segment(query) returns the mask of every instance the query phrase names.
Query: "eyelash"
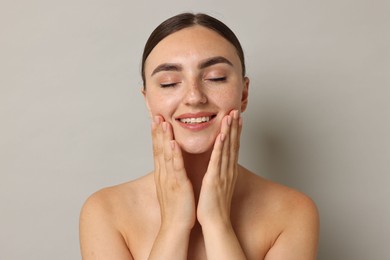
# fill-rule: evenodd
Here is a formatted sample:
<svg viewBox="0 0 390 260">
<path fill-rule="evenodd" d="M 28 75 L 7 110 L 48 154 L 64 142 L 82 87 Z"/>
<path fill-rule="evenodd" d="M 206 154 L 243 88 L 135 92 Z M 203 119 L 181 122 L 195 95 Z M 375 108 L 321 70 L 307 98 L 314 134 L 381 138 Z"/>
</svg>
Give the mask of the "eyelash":
<svg viewBox="0 0 390 260">
<path fill-rule="evenodd" d="M 220 82 L 225 82 L 227 78 L 228 77 L 217 77 L 219 78 L 215 78 L 205 79 L 208 81 L 217 82 L 215 83 Z M 162 83 L 161 82 L 160 87 L 165 88 L 175 87 L 178 83 L 174 82 L 175 83 Z"/>
<path fill-rule="evenodd" d="M 206 80 L 208 80 L 214 82 L 225 82 L 227 78 L 225 77 L 220 77 L 216 78 L 211 78 Z"/>
<path fill-rule="evenodd" d="M 166 84 L 161 84 L 159 85 L 163 88 L 173 87 L 178 83 L 164 83 Z"/>
</svg>

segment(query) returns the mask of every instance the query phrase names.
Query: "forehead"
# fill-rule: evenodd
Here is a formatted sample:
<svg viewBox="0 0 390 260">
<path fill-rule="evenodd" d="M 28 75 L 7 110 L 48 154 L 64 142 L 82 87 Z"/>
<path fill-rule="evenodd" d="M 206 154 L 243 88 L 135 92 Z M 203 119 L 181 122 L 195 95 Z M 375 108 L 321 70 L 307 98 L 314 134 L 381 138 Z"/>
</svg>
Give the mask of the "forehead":
<svg viewBox="0 0 390 260">
<path fill-rule="evenodd" d="M 194 26 L 192 27 L 183 29 L 168 36 L 158 43 L 152 51 L 146 61 L 145 66 L 145 71 L 147 75 L 155 67 L 162 63 L 179 63 L 185 65 L 197 64 L 200 61 L 211 57 L 220 56 L 224 57 L 231 61 L 236 69 L 240 69 L 240 61 L 235 48 L 232 44 L 216 32 L 210 29 L 200 26 Z"/>
</svg>

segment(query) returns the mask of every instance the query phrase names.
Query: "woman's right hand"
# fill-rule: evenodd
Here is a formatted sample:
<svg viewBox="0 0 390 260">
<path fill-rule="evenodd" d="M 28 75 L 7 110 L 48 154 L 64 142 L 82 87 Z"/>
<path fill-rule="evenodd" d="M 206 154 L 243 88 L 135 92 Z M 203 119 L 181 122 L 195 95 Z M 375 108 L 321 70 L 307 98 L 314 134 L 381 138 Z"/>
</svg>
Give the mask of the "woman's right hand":
<svg viewBox="0 0 390 260">
<path fill-rule="evenodd" d="M 152 125 L 152 134 L 154 165 L 154 176 L 158 200 L 160 205 L 161 217 L 161 226 L 160 230 L 184 229 L 188 231 L 192 229 L 195 223 L 196 219 L 195 203 L 193 189 L 192 185 L 186 173 L 180 147 L 173 138 L 172 126 L 160 116 L 155 116 Z"/>
</svg>

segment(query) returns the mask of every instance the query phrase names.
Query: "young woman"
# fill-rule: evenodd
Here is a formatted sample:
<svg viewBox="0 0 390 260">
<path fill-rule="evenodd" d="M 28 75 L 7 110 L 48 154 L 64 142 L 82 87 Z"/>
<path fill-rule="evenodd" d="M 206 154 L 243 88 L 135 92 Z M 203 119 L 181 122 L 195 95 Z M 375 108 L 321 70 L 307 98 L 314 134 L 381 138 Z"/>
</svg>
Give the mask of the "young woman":
<svg viewBox="0 0 390 260">
<path fill-rule="evenodd" d="M 247 108 L 249 79 L 245 75 L 244 55 L 238 40 L 232 31 L 221 22 L 207 15 L 185 13 L 170 18 L 157 27 L 146 43 L 142 62 L 143 94 L 152 119 L 151 128 L 153 143 L 154 171 L 137 180 L 101 190 L 91 196 L 83 207 L 80 220 L 80 232 L 82 259 L 137 260 L 151 259 L 166 260 L 196 259 L 227 260 L 253 259 L 282 260 L 312 260 L 316 258 L 318 235 L 318 216 L 316 208 L 312 201 L 304 195 L 296 191 L 261 178 L 237 163 L 242 123 L 241 113 Z"/>
</svg>

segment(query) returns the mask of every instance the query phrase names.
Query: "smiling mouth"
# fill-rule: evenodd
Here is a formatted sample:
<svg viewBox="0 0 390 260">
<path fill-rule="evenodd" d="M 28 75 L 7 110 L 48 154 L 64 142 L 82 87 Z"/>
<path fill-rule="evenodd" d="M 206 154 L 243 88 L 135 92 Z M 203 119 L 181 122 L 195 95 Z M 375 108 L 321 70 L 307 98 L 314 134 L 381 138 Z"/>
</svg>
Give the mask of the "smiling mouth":
<svg viewBox="0 0 390 260">
<path fill-rule="evenodd" d="M 214 118 L 216 116 L 214 115 L 210 116 L 199 117 L 185 118 L 181 118 L 177 120 L 181 122 L 181 123 L 188 124 L 199 124 L 208 122 Z"/>
</svg>

